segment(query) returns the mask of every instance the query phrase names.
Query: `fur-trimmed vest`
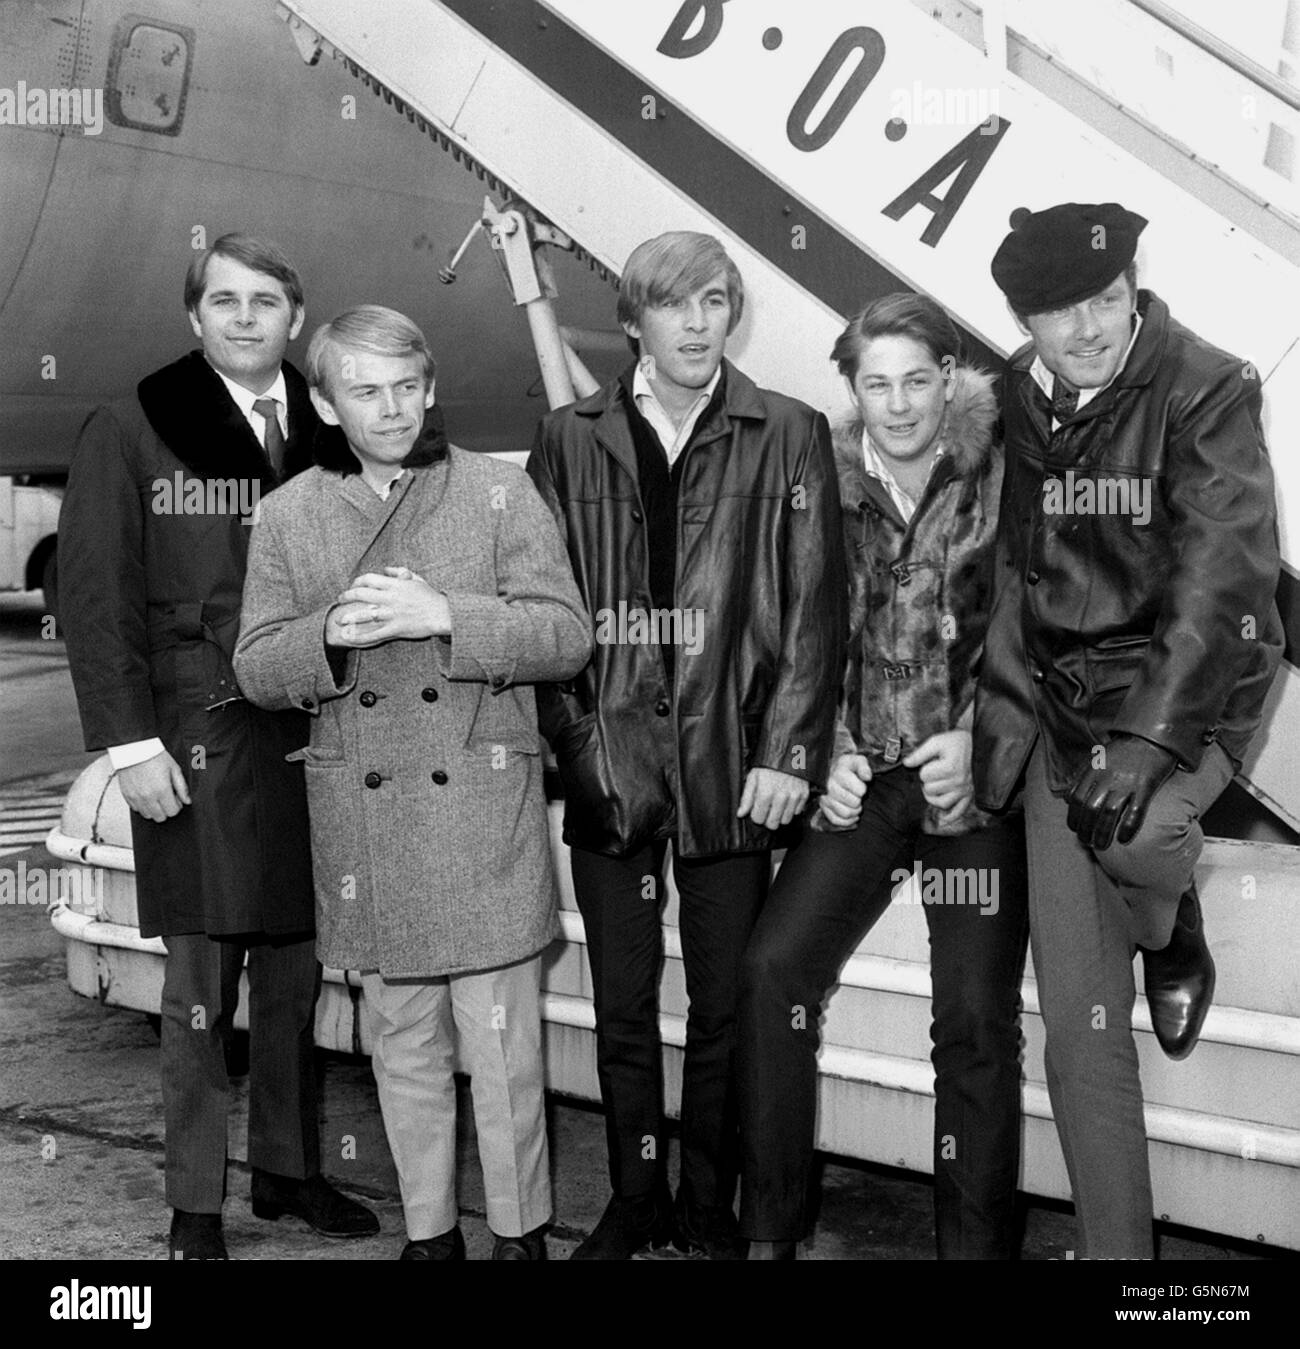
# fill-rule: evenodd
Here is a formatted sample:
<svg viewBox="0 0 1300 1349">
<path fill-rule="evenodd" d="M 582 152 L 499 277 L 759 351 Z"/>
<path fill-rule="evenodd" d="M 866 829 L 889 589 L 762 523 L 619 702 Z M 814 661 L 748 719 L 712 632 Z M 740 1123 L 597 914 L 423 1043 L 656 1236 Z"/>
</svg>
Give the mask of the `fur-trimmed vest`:
<svg viewBox="0 0 1300 1349">
<path fill-rule="evenodd" d="M 911 522 L 905 525 L 882 482 L 865 471 L 860 420 L 839 426 L 834 434 L 850 585 L 850 633 L 836 754 L 857 750 L 869 756 L 874 772 L 887 771 L 933 734 L 953 729 L 972 702 L 991 600 L 995 535 L 1004 460 L 991 441 L 997 416 L 993 377 L 970 367 L 959 367 L 941 434 L 942 449 Z"/>
</svg>

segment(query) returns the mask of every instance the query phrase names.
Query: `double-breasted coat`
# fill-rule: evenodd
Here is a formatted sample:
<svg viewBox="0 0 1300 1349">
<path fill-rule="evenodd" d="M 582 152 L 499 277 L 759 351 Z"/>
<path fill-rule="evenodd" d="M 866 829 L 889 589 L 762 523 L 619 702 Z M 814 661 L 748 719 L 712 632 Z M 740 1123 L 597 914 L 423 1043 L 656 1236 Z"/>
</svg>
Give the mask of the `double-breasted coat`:
<svg viewBox="0 0 1300 1349">
<path fill-rule="evenodd" d="M 425 465 L 409 468 L 382 500 L 358 473 L 314 467 L 266 502 L 253 536 L 235 667 L 243 690 L 264 708 L 302 708 L 312 716 L 311 742 L 304 752 L 310 805 L 320 958 L 324 964 L 397 976 L 434 976 L 490 968 L 532 956 L 557 935 L 556 890 L 545 803 L 533 681 L 571 678 L 591 656 L 590 626 L 554 522 L 524 472 L 509 464 L 445 446 L 432 415 L 409 464 L 434 442 Z M 452 635 L 346 651 L 324 645 L 327 612 L 354 577 L 388 566 L 406 566 L 447 595 Z"/>
<path fill-rule="evenodd" d="M 185 774 L 193 803 L 160 824 L 131 812 L 140 932 L 144 935 L 311 934 L 313 915 L 307 814 L 302 768 L 285 757 L 306 743 L 308 727 L 302 712 L 267 713 L 242 699 L 231 667 L 251 527 L 244 508 L 274 490 L 281 480 L 219 376 L 198 350 L 141 381 L 136 395 L 95 411 L 82 430 L 62 507 L 59 534 L 61 619 L 87 750 L 159 738 Z M 317 420 L 301 375 L 285 364 L 289 432 L 283 471 L 287 477 L 310 464 Z"/>
</svg>

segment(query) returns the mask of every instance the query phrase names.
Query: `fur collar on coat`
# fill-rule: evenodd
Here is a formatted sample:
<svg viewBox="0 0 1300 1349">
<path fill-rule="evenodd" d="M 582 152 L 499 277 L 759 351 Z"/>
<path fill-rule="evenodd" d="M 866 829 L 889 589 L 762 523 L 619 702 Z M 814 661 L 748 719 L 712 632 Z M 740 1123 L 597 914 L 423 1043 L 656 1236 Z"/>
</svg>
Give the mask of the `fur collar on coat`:
<svg viewBox="0 0 1300 1349">
<path fill-rule="evenodd" d="M 259 479 L 264 495 L 280 484 L 249 423 L 200 349 L 145 377 L 137 387 L 138 400 L 151 427 L 172 453 L 195 474 L 205 478 L 234 478 Z M 286 362 L 282 365 L 286 384 L 289 430 L 284 467 L 285 479 L 311 464 L 311 446 L 318 422 L 302 375 Z"/>
</svg>

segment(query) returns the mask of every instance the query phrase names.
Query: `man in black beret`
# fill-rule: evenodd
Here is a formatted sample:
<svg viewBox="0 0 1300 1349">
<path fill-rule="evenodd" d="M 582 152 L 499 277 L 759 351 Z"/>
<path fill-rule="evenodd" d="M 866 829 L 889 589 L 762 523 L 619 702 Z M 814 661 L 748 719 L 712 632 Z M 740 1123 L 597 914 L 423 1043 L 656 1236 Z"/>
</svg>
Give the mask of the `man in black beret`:
<svg viewBox="0 0 1300 1349">
<path fill-rule="evenodd" d="M 1028 342 L 1008 362 L 1002 386 L 1006 455 L 996 587 L 977 702 L 973 766 L 978 800 L 1000 810 L 1023 791 L 1030 865 L 1032 950 L 1045 1028 L 1047 1082 L 1080 1222 L 1082 1255 L 1095 1258 L 1152 1257 L 1152 1200 L 1137 1052 L 1132 1033 L 1134 948 L 1143 951 L 1145 991 L 1157 1040 L 1173 1059 L 1192 1052 L 1215 987 L 1192 874 L 1204 840 L 1198 820 L 1232 778 L 1257 727 L 1283 643 L 1274 596 L 1279 572 L 1273 481 L 1261 426 L 1261 384 L 1254 367 L 1210 345 L 1175 321 L 1160 298 L 1136 287 L 1135 248 L 1146 221 L 1119 204 L 1066 204 L 1017 216 L 991 267 Z"/>
</svg>

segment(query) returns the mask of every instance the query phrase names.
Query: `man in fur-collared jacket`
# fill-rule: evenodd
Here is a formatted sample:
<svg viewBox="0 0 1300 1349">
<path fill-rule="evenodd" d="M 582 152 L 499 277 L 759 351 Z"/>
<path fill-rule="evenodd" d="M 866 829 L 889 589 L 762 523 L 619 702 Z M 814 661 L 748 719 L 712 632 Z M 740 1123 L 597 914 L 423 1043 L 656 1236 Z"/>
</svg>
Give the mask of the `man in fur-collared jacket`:
<svg viewBox="0 0 1300 1349">
<path fill-rule="evenodd" d="M 361 1236 L 379 1231 L 374 1215 L 333 1188 L 321 1177 L 313 1057 L 317 967 L 306 803 L 301 765 L 284 759 L 308 740 L 305 713 L 267 713 L 244 700 L 232 669 L 252 515 L 261 496 L 309 464 L 317 422 L 302 378 L 282 357 L 303 322 L 303 291 L 297 272 L 274 244 L 227 234 L 190 263 L 184 301 L 201 348 L 142 380 L 136 394 L 95 412 L 82 431 L 62 509 L 59 560 L 67 651 L 88 750 L 108 749 L 131 820 L 141 936 L 162 936 L 167 949 L 162 1001 L 161 1058 L 167 1201 L 174 1211 L 170 1243 L 173 1258 L 227 1258 L 222 1233 L 229 1093 L 223 1048 L 235 1016 L 241 970 L 248 955 L 250 1045 L 249 1136 L 253 1211 L 258 1217 L 299 1216 L 327 1236 Z"/>
<path fill-rule="evenodd" d="M 851 322 L 832 352 L 861 415 L 834 435 L 850 587 L 850 632 L 833 767 L 810 832 L 788 853 L 750 942 L 743 971 L 738 1070 L 743 1154 L 742 1234 L 751 1239 L 750 1258 L 792 1258 L 807 1228 L 804 1205 L 814 1138 L 819 1022 L 824 994 L 863 934 L 884 911 L 898 882 L 915 874 L 931 937 L 935 1087 L 934 1169 L 937 1244 L 940 1258 L 1009 1258 L 1014 1254 L 1013 1217 L 1019 1138 L 1018 993 L 1027 934 L 1023 835 L 1016 819 L 991 820 L 972 805 L 970 720 L 987 616 L 1002 467 L 991 433 L 997 415 L 991 377 L 956 362 L 959 334 L 940 308 L 925 297 L 900 293 L 877 300 Z"/>
</svg>

